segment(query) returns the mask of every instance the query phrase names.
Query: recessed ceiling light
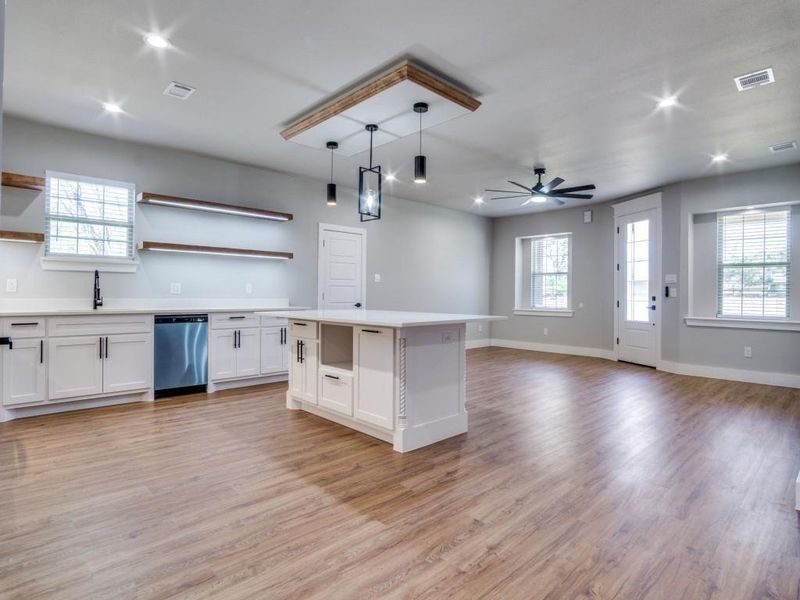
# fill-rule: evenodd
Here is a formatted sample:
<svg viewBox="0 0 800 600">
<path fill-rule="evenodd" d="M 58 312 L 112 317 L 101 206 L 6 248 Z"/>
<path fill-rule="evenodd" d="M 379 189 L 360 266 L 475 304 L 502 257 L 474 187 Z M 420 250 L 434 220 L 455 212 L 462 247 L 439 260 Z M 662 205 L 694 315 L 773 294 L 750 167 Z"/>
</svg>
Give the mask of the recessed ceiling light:
<svg viewBox="0 0 800 600">
<path fill-rule="evenodd" d="M 657 106 L 658 109 L 663 109 L 673 107 L 677 105 L 678 103 L 677 97 L 673 95 L 674 96 L 669 96 L 659 99 Z"/>
<path fill-rule="evenodd" d="M 484 199 L 482 196 L 478 196 L 474 198 L 474 203 L 478 205 L 480 205 L 484 204 Z"/>
<path fill-rule="evenodd" d="M 713 163 L 719 163 L 728 161 L 729 158 L 727 153 L 717 153 L 719 154 L 714 154 L 711 159 Z"/>
<path fill-rule="evenodd" d="M 387 173 L 385 177 L 386 181 L 396 181 L 396 176 L 392 173 Z"/>
<path fill-rule="evenodd" d="M 110 113 L 118 114 L 124 112 L 122 108 L 118 104 L 106 102 L 103 105 L 104 110 Z"/>
<path fill-rule="evenodd" d="M 144 36 L 144 40 L 149 46 L 160 49 L 166 48 L 170 46 L 169 40 L 162 36 L 154 33 L 150 33 Z"/>
</svg>

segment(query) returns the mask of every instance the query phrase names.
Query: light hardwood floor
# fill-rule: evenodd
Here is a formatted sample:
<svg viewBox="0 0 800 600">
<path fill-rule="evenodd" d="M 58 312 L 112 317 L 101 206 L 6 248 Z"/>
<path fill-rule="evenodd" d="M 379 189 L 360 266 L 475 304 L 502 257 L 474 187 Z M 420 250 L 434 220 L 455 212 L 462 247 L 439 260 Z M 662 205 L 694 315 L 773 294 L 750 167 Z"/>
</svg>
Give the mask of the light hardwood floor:
<svg viewBox="0 0 800 600">
<path fill-rule="evenodd" d="M 493 348 L 468 352 L 469 433 L 404 456 L 388 445 L 314 416 L 284 409 L 284 385 L 21 420 L 0 425 L 0 597 L 17 599 L 316 598 L 520 598 L 797 599 L 800 574 L 800 529 L 793 505 L 793 484 L 800 466 L 800 390 L 671 375 L 608 361 Z"/>
</svg>

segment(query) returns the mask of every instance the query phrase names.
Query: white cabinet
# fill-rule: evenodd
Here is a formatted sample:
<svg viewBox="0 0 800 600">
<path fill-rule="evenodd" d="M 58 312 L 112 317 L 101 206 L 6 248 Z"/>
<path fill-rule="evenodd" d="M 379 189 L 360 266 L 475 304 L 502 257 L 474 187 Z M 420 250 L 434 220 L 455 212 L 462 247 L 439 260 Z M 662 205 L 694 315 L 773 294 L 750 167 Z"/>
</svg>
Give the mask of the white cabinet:
<svg viewBox="0 0 800 600">
<path fill-rule="evenodd" d="M 319 406 L 341 413 L 348 416 L 352 416 L 353 412 L 353 378 L 350 374 L 337 370 L 330 369 L 320 366 L 319 389 Z"/>
<path fill-rule="evenodd" d="M 256 328 L 234 329 L 222 329 L 212 330 L 211 339 L 211 367 L 210 380 L 215 381 L 256 376 L 260 374 L 261 367 L 260 348 L 260 329 Z"/>
<path fill-rule="evenodd" d="M 312 404 L 317 404 L 317 368 L 318 364 L 317 355 L 317 344 L 316 340 L 298 339 L 290 339 L 289 376 L 290 394 L 296 398 Z"/>
<path fill-rule="evenodd" d="M 12 347 L 4 347 L 2 353 L 3 391 L 3 405 L 11 406 L 44 402 L 47 398 L 44 338 L 22 339 L 13 339 Z"/>
<path fill-rule="evenodd" d="M 104 340 L 103 367 L 103 393 L 113 393 L 140 390 L 150 388 L 152 384 L 153 368 L 153 362 L 152 335 L 148 334 L 108 335 Z"/>
<path fill-rule="evenodd" d="M 356 339 L 354 363 L 355 367 L 356 393 L 355 417 L 360 420 L 390 430 L 394 429 L 394 342 L 393 329 L 389 328 L 356 327 Z"/>
<path fill-rule="evenodd" d="M 287 328 L 282 326 L 269 326 L 261 328 L 261 360 L 260 371 L 262 375 L 284 372 L 288 370 L 288 357 Z"/>
<path fill-rule="evenodd" d="M 53 400 L 83 396 L 102 395 L 103 389 L 102 336 L 72 336 L 70 337 L 50 338 L 48 342 L 49 370 L 49 399 Z"/>
</svg>

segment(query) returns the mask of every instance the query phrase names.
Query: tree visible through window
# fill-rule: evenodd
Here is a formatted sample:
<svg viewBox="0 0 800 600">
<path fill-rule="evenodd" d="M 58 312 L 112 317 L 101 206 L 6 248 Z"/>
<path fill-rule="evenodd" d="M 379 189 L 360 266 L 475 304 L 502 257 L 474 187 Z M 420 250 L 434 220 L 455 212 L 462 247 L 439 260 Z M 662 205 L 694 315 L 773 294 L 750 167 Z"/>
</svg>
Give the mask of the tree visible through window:
<svg viewBox="0 0 800 600">
<path fill-rule="evenodd" d="M 538 237 L 533 239 L 531 243 L 531 304 L 533 308 L 550 309 L 569 309 L 569 235 Z"/>
<path fill-rule="evenodd" d="M 46 173 L 46 254 L 51 255 L 102 258 L 133 258 L 134 230 L 134 184 L 51 172 Z"/>
<path fill-rule="evenodd" d="M 718 215 L 718 291 L 717 296 L 718 316 L 730 317 L 787 318 L 789 314 L 790 236 L 790 209 L 780 209 Z"/>
</svg>

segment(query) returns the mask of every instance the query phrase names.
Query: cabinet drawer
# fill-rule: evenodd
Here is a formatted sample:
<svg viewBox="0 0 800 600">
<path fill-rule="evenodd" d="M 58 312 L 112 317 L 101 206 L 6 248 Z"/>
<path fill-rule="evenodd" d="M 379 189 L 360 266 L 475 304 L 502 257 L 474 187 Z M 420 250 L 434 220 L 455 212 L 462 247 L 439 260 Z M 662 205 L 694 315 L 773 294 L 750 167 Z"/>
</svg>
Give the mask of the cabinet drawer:
<svg viewBox="0 0 800 600">
<path fill-rule="evenodd" d="M 320 367 L 320 380 L 319 387 L 320 391 L 319 402 L 319 406 L 350 416 L 353 416 L 353 380 L 352 375 L 347 375 L 339 371 L 326 370 L 324 367 Z"/>
<path fill-rule="evenodd" d="M 260 324 L 260 318 L 251 312 L 233 312 L 229 313 L 213 313 L 210 315 L 211 329 L 239 329 L 253 327 L 258 327 Z"/>
<path fill-rule="evenodd" d="M 289 319 L 289 332 L 292 337 L 307 339 L 317 339 L 317 322 L 297 319 Z"/>
<path fill-rule="evenodd" d="M 13 317 L 4 319 L 0 328 L 2 332 L 2 336 L 14 338 L 40 338 L 45 336 L 45 318 L 41 317 Z"/>
<path fill-rule="evenodd" d="M 260 325 L 263 327 L 286 327 L 288 323 L 288 319 L 281 317 L 276 317 L 260 316 Z"/>
<path fill-rule="evenodd" d="M 138 314 L 109 315 L 60 317 L 50 317 L 47 321 L 47 332 L 50 337 L 90 335 L 106 335 L 140 333 L 151 333 L 153 329 L 153 316 Z"/>
</svg>

